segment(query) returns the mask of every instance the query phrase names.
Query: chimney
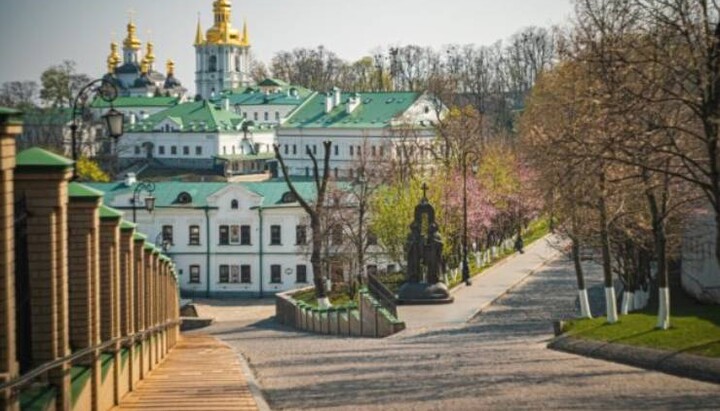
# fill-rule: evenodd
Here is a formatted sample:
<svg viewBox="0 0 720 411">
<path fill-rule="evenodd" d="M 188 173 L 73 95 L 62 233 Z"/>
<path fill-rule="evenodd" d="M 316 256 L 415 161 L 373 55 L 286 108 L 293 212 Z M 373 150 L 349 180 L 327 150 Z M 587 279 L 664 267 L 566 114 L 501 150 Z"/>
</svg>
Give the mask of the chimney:
<svg viewBox="0 0 720 411">
<path fill-rule="evenodd" d="M 348 100 L 348 102 L 346 108 L 346 113 L 349 114 L 357 108 L 361 103 L 361 98 L 359 93 L 354 93 Z"/>
<path fill-rule="evenodd" d="M 132 172 L 125 174 L 124 184 L 128 187 L 129 187 L 133 186 L 136 182 L 136 174 Z"/>
<path fill-rule="evenodd" d="M 222 109 L 226 111 L 230 111 L 230 102 L 228 97 L 224 97 L 222 101 Z"/>
<path fill-rule="evenodd" d="M 130 113 L 129 119 L 129 123 L 130 125 L 134 125 L 136 122 L 136 114 L 134 113 Z"/>
<path fill-rule="evenodd" d="M 333 104 L 333 96 L 332 92 L 328 92 L 326 96 L 325 107 L 325 113 L 330 113 L 332 110 L 334 105 Z"/>
<path fill-rule="evenodd" d="M 334 95 L 334 106 L 336 107 L 340 105 L 341 99 L 341 91 L 338 87 L 334 87 L 333 89 Z"/>
</svg>

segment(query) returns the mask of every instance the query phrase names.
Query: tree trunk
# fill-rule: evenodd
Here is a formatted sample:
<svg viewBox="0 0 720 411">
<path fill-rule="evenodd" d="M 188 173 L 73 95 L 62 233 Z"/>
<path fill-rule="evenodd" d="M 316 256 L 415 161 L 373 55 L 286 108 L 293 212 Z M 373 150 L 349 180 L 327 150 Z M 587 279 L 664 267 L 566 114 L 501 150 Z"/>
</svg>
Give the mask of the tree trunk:
<svg viewBox="0 0 720 411">
<path fill-rule="evenodd" d="M 313 268 L 313 273 L 316 298 L 319 306 L 322 308 L 328 307 L 330 305 L 325 286 L 325 278 L 322 266 L 322 259 L 320 253 L 322 249 L 322 234 L 319 217 L 311 217 L 312 240 L 313 244 L 310 261 Z"/>
<path fill-rule="evenodd" d="M 617 312 L 617 307 L 615 293 L 612 276 L 611 258 L 609 240 L 607 211 L 606 206 L 605 177 L 601 174 L 600 183 L 600 187 L 601 193 L 599 199 L 600 227 L 600 234 L 602 258 L 602 263 L 604 278 L 607 322 L 611 324 L 616 323 L 618 319 Z"/>
<path fill-rule="evenodd" d="M 665 330 L 670 327 L 670 297 L 668 285 L 668 267 L 666 253 L 666 241 L 665 225 L 663 217 L 660 213 L 656 198 L 649 190 L 646 195 L 648 200 L 652 221 L 652 228 L 654 240 L 654 246 L 657 259 L 657 272 L 656 276 L 658 285 L 659 297 L 657 328 Z"/>
<path fill-rule="evenodd" d="M 578 293 L 581 313 L 581 317 L 591 319 L 592 315 L 590 309 L 589 302 L 581 260 L 580 253 L 580 244 L 576 236 L 570 236 L 572 243 L 572 254 L 578 285 Z"/>
</svg>

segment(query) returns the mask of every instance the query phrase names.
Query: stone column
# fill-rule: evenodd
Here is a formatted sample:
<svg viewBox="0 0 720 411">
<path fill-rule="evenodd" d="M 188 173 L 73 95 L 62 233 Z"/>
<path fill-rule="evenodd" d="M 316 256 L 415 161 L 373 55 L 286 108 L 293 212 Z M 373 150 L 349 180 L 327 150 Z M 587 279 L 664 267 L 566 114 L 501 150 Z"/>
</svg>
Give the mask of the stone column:
<svg viewBox="0 0 720 411">
<path fill-rule="evenodd" d="M 135 269 L 134 252 L 134 240 L 135 224 L 126 221 L 122 221 L 120 227 L 120 291 L 119 295 L 120 301 L 120 335 L 126 337 L 135 334 L 134 307 L 134 281 L 135 277 L 134 273 Z M 134 340 L 123 345 L 128 349 L 128 389 L 133 390 L 134 352 Z"/>
<path fill-rule="evenodd" d="M 69 336 L 71 346 L 76 350 L 94 346 L 100 343 L 100 245 L 99 241 L 100 231 L 99 208 L 101 206 L 103 193 L 81 184 L 72 182 L 69 186 L 69 195 L 70 199 L 68 220 L 69 226 L 69 313 L 70 325 Z M 99 394 L 101 374 L 100 354 L 96 352 L 83 361 L 91 367 L 91 395 L 93 407 L 97 409 L 99 405 Z"/>
<path fill-rule="evenodd" d="M 28 212 L 27 223 L 27 250 L 30 291 L 31 319 L 30 345 L 33 366 L 37 366 L 69 355 L 68 326 L 68 288 L 67 239 L 68 183 L 72 175 L 72 161 L 39 148 L 31 148 L 20 153 L 17 157 L 15 199 L 25 199 Z M 60 410 L 70 409 L 70 370 L 69 363 L 48 372 L 49 382 L 58 389 L 56 408 Z"/>
<path fill-rule="evenodd" d="M 15 138 L 22 132 L 22 124 L 20 112 L 0 107 L 0 383 L 5 383 L 17 377 L 19 372 L 19 367 L 16 357 L 15 293 L 14 222 L 14 175 L 16 148 Z M 14 411 L 19 409 L 18 398 L 10 393 L 0 394 L 0 409 Z"/>
<path fill-rule="evenodd" d="M 119 295 L 120 281 L 120 221 L 123 213 L 103 205 L 100 209 L 100 322 L 100 335 L 103 342 L 115 339 L 120 336 L 120 323 L 119 319 L 120 307 Z M 119 401 L 119 369 L 120 365 L 119 344 L 115 344 L 108 349 L 114 355 L 113 366 L 113 404 L 117 405 Z"/>
</svg>

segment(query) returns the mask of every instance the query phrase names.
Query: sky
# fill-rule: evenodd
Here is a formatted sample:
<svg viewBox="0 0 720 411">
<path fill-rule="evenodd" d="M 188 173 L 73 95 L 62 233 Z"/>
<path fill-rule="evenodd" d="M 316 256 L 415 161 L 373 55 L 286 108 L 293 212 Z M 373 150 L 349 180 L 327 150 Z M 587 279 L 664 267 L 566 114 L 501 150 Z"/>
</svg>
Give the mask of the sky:
<svg viewBox="0 0 720 411">
<path fill-rule="evenodd" d="M 507 37 L 527 26 L 547 26 L 564 23 L 570 18 L 572 10 L 571 0 L 365 0 L 361 1 L 337 0 L 233 0 L 232 21 L 239 30 L 246 18 L 253 55 L 267 64 L 277 52 L 302 47 L 324 46 L 346 60 L 356 60 L 381 47 L 415 44 L 437 48 L 449 44 L 467 44 L 488 45 Z M 96 79 L 105 73 L 109 44 L 113 39 L 121 43 L 126 33 L 125 27 L 131 11 L 138 29 L 138 37 L 144 42 L 150 39 L 155 45 L 156 69 L 165 72 L 164 63 L 170 57 L 176 62 L 176 75 L 190 92 L 194 91 L 195 54 L 192 45 L 199 14 L 204 31 L 212 25 L 212 0 L 0 0 L 0 82 L 19 80 L 39 80 L 41 73 L 48 67 L 66 59 L 75 60 L 79 72 Z"/>
</svg>

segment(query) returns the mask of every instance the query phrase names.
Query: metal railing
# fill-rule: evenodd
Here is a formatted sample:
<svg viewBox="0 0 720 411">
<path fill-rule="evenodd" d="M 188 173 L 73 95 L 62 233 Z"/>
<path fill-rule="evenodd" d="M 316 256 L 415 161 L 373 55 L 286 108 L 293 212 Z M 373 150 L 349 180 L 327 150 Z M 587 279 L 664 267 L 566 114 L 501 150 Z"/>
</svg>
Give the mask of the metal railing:
<svg viewBox="0 0 720 411">
<path fill-rule="evenodd" d="M 395 299 L 395 295 L 373 274 L 368 274 L 368 290 L 373 297 L 388 311 L 397 319 L 397 309 Z"/>
<path fill-rule="evenodd" d="M 33 382 L 34 379 L 47 373 L 51 370 L 67 363 L 71 364 L 75 361 L 99 351 L 105 350 L 116 345 L 124 344 L 133 341 L 140 341 L 144 339 L 149 335 L 180 323 L 180 320 L 172 320 L 163 324 L 138 332 L 134 334 L 109 340 L 97 345 L 89 347 L 76 351 L 69 355 L 43 364 L 21 375 L 14 379 L 0 385 L 0 393 L 10 390 L 17 392 L 20 388 Z"/>
</svg>

